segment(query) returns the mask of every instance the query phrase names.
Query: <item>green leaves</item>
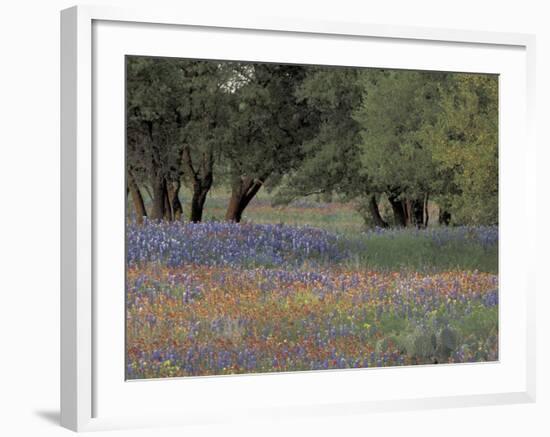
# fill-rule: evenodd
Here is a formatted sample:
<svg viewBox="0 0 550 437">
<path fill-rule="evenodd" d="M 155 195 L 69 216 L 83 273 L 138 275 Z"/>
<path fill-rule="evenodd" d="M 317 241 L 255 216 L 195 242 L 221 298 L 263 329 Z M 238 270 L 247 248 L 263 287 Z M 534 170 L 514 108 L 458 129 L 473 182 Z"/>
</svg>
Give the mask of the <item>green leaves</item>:
<svg viewBox="0 0 550 437">
<path fill-rule="evenodd" d="M 354 116 L 361 126 L 360 159 L 369 177 L 374 191 L 383 192 L 389 187 L 399 187 L 399 191 L 411 197 L 417 197 L 428 191 L 432 191 L 431 186 L 435 176 L 435 167 L 429 150 L 429 146 L 421 134 L 426 125 L 431 123 L 438 108 L 434 98 L 434 84 L 445 79 L 442 74 L 403 71 L 368 70 L 362 75 L 365 97 L 362 106 L 355 111 Z"/>
<path fill-rule="evenodd" d="M 452 81 L 441 92 L 443 113 L 438 119 L 432 134 L 434 159 L 442 171 L 450 174 L 450 181 L 455 188 L 447 192 L 450 209 L 458 223 L 486 224 L 498 224 L 498 80 L 496 76 L 468 74 L 455 74 Z"/>
<path fill-rule="evenodd" d="M 128 162 L 139 184 L 148 184 L 151 176 L 169 179 L 193 178 L 204 161 L 214 173 L 217 181 L 231 184 L 240 177 L 264 181 L 268 189 L 277 188 L 275 203 L 286 203 L 296 198 L 313 194 L 337 195 L 345 201 L 355 200 L 359 208 L 374 194 L 380 202 L 391 197 L 396 224 L 406 215 L 407 224 L 424 224 L 422 208 L 427 208 L 428 198 L 450 215 L 452 224 L 495 224 L 498 220 L 498 81 L 496 76 L 475 74 L 227 62 L 141 57 L 127 57 L 127 100 Z M 183 148 L 189 151 L 187 158 L 193 165 L 180 165 Z M 418 217 L 410 218 L 414 208 Z"/>
</svg>

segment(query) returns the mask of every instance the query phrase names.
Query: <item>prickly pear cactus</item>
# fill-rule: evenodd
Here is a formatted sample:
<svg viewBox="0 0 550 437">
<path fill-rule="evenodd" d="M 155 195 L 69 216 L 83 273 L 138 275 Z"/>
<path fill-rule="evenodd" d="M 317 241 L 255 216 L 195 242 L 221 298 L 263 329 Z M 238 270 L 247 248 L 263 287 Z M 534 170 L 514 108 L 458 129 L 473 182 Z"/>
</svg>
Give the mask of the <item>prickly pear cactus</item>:
<svg viewBox="0 0 550 437">
<path fill-rule="evenodd" d="M 455 330 L 448 327 L 446 327 L 441 330 L 440 337 L 440 341 L 441 345 L 451 350 L 455 350 L 457 347 L 458 343 L 457 334 Z"/>
<path fill-rule="evenodd" d="M 433 331 L 430 336 L 431 341 L 433 349 L 435 350 L 437 346 L 437 338 L 435 333 Z"/>
<path fill-rule="evenodd" d="M 407 334 L 403 334 L 392 337 L 393 342 L 397 345 L 401 353 L 406 353 L 410 357 L 414 357 L 414 342 L 416 338 L 415 333 L 409 333 Z"/>
<path fill-rule="evenodd" d="M 441 330 L 438 337 L 437 352 L 438 357 L 443 361 L 448 359 L 452 352 L 458 349 L 458 336 L 455 330 L 448 327 L 446 327 Z"/>
<path fill-rule="evenodd" d="M 414 355 L 420 358 L 429 358 L 433 356 L 435 352 L 435 349 L 433 339 L 433 335 L 426 333 L 421 334 L 417 335 L 414 341 Z"/>
</svg>

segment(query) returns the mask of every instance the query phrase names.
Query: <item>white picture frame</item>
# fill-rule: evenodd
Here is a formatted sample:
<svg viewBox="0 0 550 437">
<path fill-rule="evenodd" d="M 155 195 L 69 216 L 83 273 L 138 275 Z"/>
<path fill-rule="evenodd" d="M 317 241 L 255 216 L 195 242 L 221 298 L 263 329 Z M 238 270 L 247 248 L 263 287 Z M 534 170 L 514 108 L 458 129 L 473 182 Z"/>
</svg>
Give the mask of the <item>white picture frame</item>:
<svg viewBox="0 0 550 437">
<path fill-rule="evenodd" d="M 61 425 L 76 431 L 129 427 L 197 424 L 241 420 L 262 420 L 268 417 L 333 414 L 531 402 L 535 400 L 535 294 L 533 269 L 521 254 L 535 243 L 535 213 L 531 207 L 516 213 L 501 208 L 501 234 L 506 244 L 501 250 L 501 281 L 514 287 L 518 294 L 505 294 L 499 320 L 502 325 L 501 348 L 515 351 L 515 355 L 505 353 L 499 362 L 480 365 L 422 366 L 415 368 L 309 372 L 280 375 L 254 375 L 137 382 L 125 382 L 118 367 L 121 325 L 120 299 L 102 291 L 120 285 L 120 245 L 109 240 L 122 238 L 120 222 L 106 223 L 97 205 L 116 207 L 121 197 L 107 187 L 120 183 L 123 167 L 119 165 L 125 144 L 119 141 L 124 108 L 120 103 L 120 56 L 127 54 L 155 54 L 161 56 L 181 56 L 178 48 L 167 41 L 195 35 L 193 51 L 186 56 L 237 58 L 346 65 L 489 72 L 503 75 L 501 94 L 504 109 L 501 118 L 501 150 L 501 204 L 506 207 L 508 197 L 521 196 L 527 203 L 535 194 L 535 147 L 533 135 L 535 38 L 531 35 L 351 23 L 295 21 L 273 18 L 230 20 L 213 16 L 192 16 L 184 11 L 130 10 L 106 7 L 78 6 L 61 12 Z M 372 45 L 374 64 L 345 59 L 346 47 Z M 219 41 L 235 39 L 221 56 L 207 42 L 221 32 Z M 520 239 L 509 232 L 519 221 L 532 224 Z M 173 402 L 185 382 L 185 393 L 204 393 L 193 400 Z M 513 164 L 519 165 L 516 188 L 507 183 L 506 175 Z M 222 408 L 228 393 L 243 392 L 232 401 L 232 408 Z M 419 383 L 433 379 L 423 390 L 405 382 L 414 379 Z M 308 60 L 299 45 L 313 43 Z M 112 73 L 117 79 L 104 86 L 101 78 Z M 350 390 L 368 383 L 372 393 Z M 266 47 L 285 47 L 285 54 L 270 52 Z M 398 53 L 404 55 L 399 64 L 387 60 Z M 141 399 L 145 405 L 139 412 L 131 401 Z M 171 404 L 170 410 L 158 400 L 162 393 Z M 387 381 L 403 381 L 402 385 L 391 388 Z M 455 385 L 441 388 L 442 382 L 452 379 Z M 97 152 L 97 143 L 112 145 Z M 512 324 L 519 327 L 515 332 L 506 328 Z M 430 52 L 437 54 L 432 60 L 425 59 Z M 386 381 L 387 395 L 377 385 L 381 386 Z M 522 144 L 514 150 L 506 144 Z M 122 404 L 129 405 L 126 411 L 117 407 Z M 252 41 L 263 40 L 261 48 Z M 207 397 L 216 394 L 219 402 Z M 457 51 L 453 60 L 449 50 Z M 154 398 L 158 408 L 148 402 Z M 108 359 L 111 351 L 117 358 Z"/>
</svg>

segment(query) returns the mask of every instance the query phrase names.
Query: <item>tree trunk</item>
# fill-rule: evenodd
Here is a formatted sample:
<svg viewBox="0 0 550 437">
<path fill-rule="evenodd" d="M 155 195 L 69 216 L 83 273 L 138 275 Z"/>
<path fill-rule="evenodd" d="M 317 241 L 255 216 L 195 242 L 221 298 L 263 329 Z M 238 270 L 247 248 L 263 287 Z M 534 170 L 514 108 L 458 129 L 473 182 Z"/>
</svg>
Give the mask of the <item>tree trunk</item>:
<svg viewBox="0 0 550 437">
<path fill-rule="evenodd" d="M 375 226 L 383 228 L 387 228 L 389 226 L 387 222 L 383 219 L 380 213 L 377 200 L 375 194 L 371 194 L 369 200 L 369 211 Z"/>
<path fill-rule="evenodd" d="M 242 195 L 240 191 L 233 188 L 225 216 L 225 220 L 230 221 L 236 222 L 240 222 L 242 215 L 242 211 L 240 207 L 240 203 L 241 201 Z"/>
<path fill-rule="evenodd" d="M 154 196 L 153 195 L 150 188 L 147 184 L 144 184 L 143 186 L 145 193 L 148 197 L 148 198 L 152 200 Z"/>
<path fill-rule="evenodd" d="M 399 200 L 397 195 L 393 194 L 388 194 L 388 200 L 392 208 L 394 216 L 394 221 L 396 226 L 407 227 L 407 215 L 405 203 L 401 200 Z"/>
<path fill-rule="evenodd" d="M 165 181 L 164 200 L 164 212 L 163 219 L 166 221 L 172 221 L 173 219 L 173 212 L 169 197 L 168 190 L 168 185 Z"/>
<path fill-rule="evenodd" d="M 142 224 L 143 222 L 143 218 L 147 216 L 144 201 L 138 186 L 131 172 L 129 170 L 127 176 L 128 177 L 127 190 L 130 192 L 134 207 L 136 218 L 137 223 Z"/>
<path fill-rule="evenodd" d="M 444 225 L 447 226 L 450 224 L 451 218 L 451 213 L 448 211 L 440 207 L 438 220 L 440 225 Z"/>
<path fill-rule="evenodd" d="M 242 218 L 242 213 L 263 185 L 265 178 L 255 179 L 248 177 L 237 176 L 234 180 L 232 186 L 232 192 L 226 213 L 225 218 L 227 221 L 240 222 Z"/>
<path fill-rule="evenodd" d="M 411 207 L 412 213 L 410 217 L 410 222 L 418 228 L 424 227 L 424 199 L 413 199 L 411 202 Z"/>
<path fill-rule="evenodd" d="M 179 192 L 181 184 L 179 180 L 169 182 L 167 185 L 167 191 L 168 199 L 171 215 L 172 220 L 179 220 L 183 212 L 183 208 L 179 199 Z"/>
<path fill-rule="evenodd" d="M 152 189 L 153 193 L 151 216 L 152 220 L 161 220 L 165 217 L 166 209 L 166 182 L 165 175 L 163 171 L 163 164 L 159 147 L 156 143 L 153 133 L 153 123 L 150 121 L 146 122 L 148 132 L 148 136 L 151 153 L 151 164 L 150 173 L 152 177 Z"/>
<path fill-rule="evenodd" d="M 166 182 L 164 177 L 158 177 L 154 179 L 153 188 L 153 198 L 151 214 L 151 218 L 154 220 L 161 220 L 165 217 L 166 187 Z"/>
<path fill-rule="evenodd" d="M 182 153 L 182 164 L 187 181 L 191 183 L 193 192 L 191 203 L 190 222 L 198 222 L 202 221 L 203 211 L 207 195 L 213 184 L 213 176 L 214 154 L 212 147 L 203 152 L 195 164 L 196 165 L 198 161 L 198 167 L 195 168 L 191 151 L 189 146 L 184 146 Z"/>
<path fill-rule="evenodd" d="M 410 225 L 412 221 L 411 216 L 412 218 L 412 204 L 411 200 L 406 198 L 402 200 L 403 208 L 405 212 L 405 220 L 406 226 Z"/>
<path fill-rule="evenodd" d="M 210 181 L 204 181 L 196 180 L 193 186 L 193 193 L 191 202 L 190 221 L 193 222 L 201 222 L 202 220 L 203 213 L 205 201 L 212 184 L 212 181 L 210 177 Z"/>
<path fill-rule="evenodd" d="M 429 208 L 428 210 L 429 202 L 429 193 L 427 193 L 425 194 L 424 205 L 424 226 L 425 228 L 428 227 L 429 217 Z"/>
</svg>

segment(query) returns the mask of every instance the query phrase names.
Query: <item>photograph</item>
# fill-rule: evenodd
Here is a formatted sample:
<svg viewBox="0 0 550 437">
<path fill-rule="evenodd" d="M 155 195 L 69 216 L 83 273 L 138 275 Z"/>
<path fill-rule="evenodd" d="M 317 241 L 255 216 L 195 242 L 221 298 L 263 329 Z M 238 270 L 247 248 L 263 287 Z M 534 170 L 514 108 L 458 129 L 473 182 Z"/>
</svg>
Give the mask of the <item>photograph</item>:
<svg viewBox="0 0 550 437">
<path fill-rule="evenodd" d="M 125 305 L 125 380 L 331 370 L 495 362 L 499 360 L 499 74 L 322 65 L 307 65 L 207 59 L 191 59 L 125 55 L 125 188 L 125 202 Z"/>
</svg>

